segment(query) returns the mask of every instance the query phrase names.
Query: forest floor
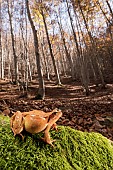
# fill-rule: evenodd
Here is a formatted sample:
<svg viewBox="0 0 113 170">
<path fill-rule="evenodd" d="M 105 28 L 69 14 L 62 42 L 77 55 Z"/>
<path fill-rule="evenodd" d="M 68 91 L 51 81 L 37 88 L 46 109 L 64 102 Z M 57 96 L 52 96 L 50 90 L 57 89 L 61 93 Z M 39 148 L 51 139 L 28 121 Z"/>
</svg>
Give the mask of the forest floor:
<svg viewBox="0 0 113 170">
<path fill-rule="evenodd" d="M 53 110 L 54 108 L 58 108 L 62 110 L 63 114 L 63 116 L 58 120 L 58 124 L 60 125 L 69 126 L 75 129 L 77 129 L 83 131 L 94 132 L 98 132 L 110 139 L 113 140 L 113 84 L 107 84 L 105 89 L 102 89 L 101 86 L 96 87 L 95 85 L 90 85 L 91 93 L 89 96 L 85 96 L 82 86 L 80 86 L 80 83 L 72 81 L 69 79 L 65 79 L 63 81 L 63 85 L 61 86 L 54 85 L 56 84 L 52 82 L 45 82 L 46 86 L 46 95 L 44 100 L 34 100 L 34 98 L 36 94 L 38 85 L 37 85 L 36 81 L 31 81 L 33 82 L 29 84 L 28 91 L 27 95 L 21 91 L 19 91 L 18 85 L 14 85 L 10 84 L 8 80 L 6 81 L 0 80 L 0 112 L 6 115 L 7 115 L 11 116 L 8 109 L 7 108 L 14 112 L 18 110 L 23 111 L 29 111 L 34 109 L 41 110 L 45 111 L 46 112 Z"/>
</svg>

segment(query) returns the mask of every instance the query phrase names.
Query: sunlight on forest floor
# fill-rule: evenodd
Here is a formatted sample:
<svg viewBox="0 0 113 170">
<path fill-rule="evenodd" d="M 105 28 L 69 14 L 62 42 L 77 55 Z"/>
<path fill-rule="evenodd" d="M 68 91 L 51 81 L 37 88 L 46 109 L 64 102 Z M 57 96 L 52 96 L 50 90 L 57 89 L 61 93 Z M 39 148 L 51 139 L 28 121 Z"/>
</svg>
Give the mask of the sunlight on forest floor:
<svg viewBox="0 0 113 170">
<path fill-rule="evenodd" d="M 19 89 L 17 85 L 13 85 L 8 82 L 4 81 L 3 81 L 1 82 L 0 83 L 0 112 L 3 112 L 6 108 L 5 114 L 9 114 L 9 110 L 7 113 L 7 108 L 9 108 L 11 112 L 14 112 L 18 110 L 23 111 L 29 111 L 35 109 L 42 110 L 46 112 L 53 110 L 54 108 L 58 108 L 62 110 L 63 114 L 62 118 L 58 121 L 58 124 L 73 127 L 71 128 L 77 129 L 83 131 L 92 131 L 101 133 L 105 136 L 112 140 L 113 140 L 113 88 L 113 84 L 107 84 L 105 89 L 102 89 L 101 86 L 96 87 L 95 85 L 90 85 L 91 92 L 89 96 L 86 96 L 82 87 L 78 82 L 65 82 L 62 86 L 58 86 L 56 85 L 52 82 L 47 82 L 46 80 L 46 96 L 44 100 L 35 100 L 33 99 L 37 91 L 38 86 L 36 81 L 31 82 L 29 85 L 27 94 L 23 94 L 23 91 L 19 91 Z"/>
</svg>

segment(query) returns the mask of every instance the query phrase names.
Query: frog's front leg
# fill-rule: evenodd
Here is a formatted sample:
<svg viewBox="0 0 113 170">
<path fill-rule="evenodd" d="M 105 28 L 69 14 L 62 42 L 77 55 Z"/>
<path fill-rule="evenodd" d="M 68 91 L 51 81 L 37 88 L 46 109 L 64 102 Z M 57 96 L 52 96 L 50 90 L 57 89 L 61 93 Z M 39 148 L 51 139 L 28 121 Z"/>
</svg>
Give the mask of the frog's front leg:
<svg viewBox="0 0 113 170">
<path fill-rule="evenodd" d="M 57 124 L 55 123 L 53 124 L 51 129 L 54 130 L 58 131 Z"/>
<path fill-rule="evenodd" d="M 62 112 L 60 111 L 56 113 L 55 113 L 52 118 L 48 121 L 48 124 L 45 130 L 44 135 L 44 139 L 43 140 L 47 143 L 53 146 L 55 146 L 51 143 L 55 141 L 56 140 L 51 140 L 50 136 L 49 131 L 50 130 L 52 126 L 56 125 L 56 121 L 62 116 Z"/>
</svg>

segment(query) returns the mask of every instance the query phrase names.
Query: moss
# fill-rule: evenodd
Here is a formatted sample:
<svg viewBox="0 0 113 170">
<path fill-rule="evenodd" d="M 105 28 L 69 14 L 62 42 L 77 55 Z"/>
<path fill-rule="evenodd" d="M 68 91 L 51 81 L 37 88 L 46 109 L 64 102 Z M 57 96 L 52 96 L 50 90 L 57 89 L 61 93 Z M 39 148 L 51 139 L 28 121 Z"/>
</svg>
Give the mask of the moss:
<svg viewBox="0 0 113 170">
<path fill-rule="evenodd" d="M 1 115 L 0 118 L 0 124 L 2 124 L 0 128 L 1 133 L 0 134 L 0 165 L 1 169 L 8 170 L 24 170 L 28 169 L 33 170 L 85 170 L 113 170 L 113 147 L 108 139 L 97 133 L 90 133 L 78 131 L 73 129 L 69 127 L 59 126 L 59 132 L 51 131 L 51 137 L 57 141 L 54 143 L 55 147 L 53 148 L 40 140 L 40 136 L 42 136 L 42 133 L 33 135 L 29 135 L 27 134 L 24 141 L 21 141 L 19 137 L 14 137 L 12 131 L 11 133 L 9 122 L 9 118 Z"/>
</svg>

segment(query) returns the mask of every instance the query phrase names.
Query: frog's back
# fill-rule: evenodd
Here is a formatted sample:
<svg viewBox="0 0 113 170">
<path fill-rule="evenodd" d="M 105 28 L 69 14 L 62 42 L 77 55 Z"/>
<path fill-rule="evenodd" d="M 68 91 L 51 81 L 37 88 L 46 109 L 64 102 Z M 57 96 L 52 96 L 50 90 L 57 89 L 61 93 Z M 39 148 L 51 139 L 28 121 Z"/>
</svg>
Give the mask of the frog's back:
<svg viewBox="0 0 113 170">
<path fill-rule="evenodd" d="M 35 115 L 31 114 L 33 115 L 28 115 L 24 117 L 25 124 L 24 125 L 26 131 L 32 133 L 38 133 L 42 131 L 47 127 L 48 123 L 47 124 L 47 119 L 39 116 L 37 115 Z"/>
</svg>

